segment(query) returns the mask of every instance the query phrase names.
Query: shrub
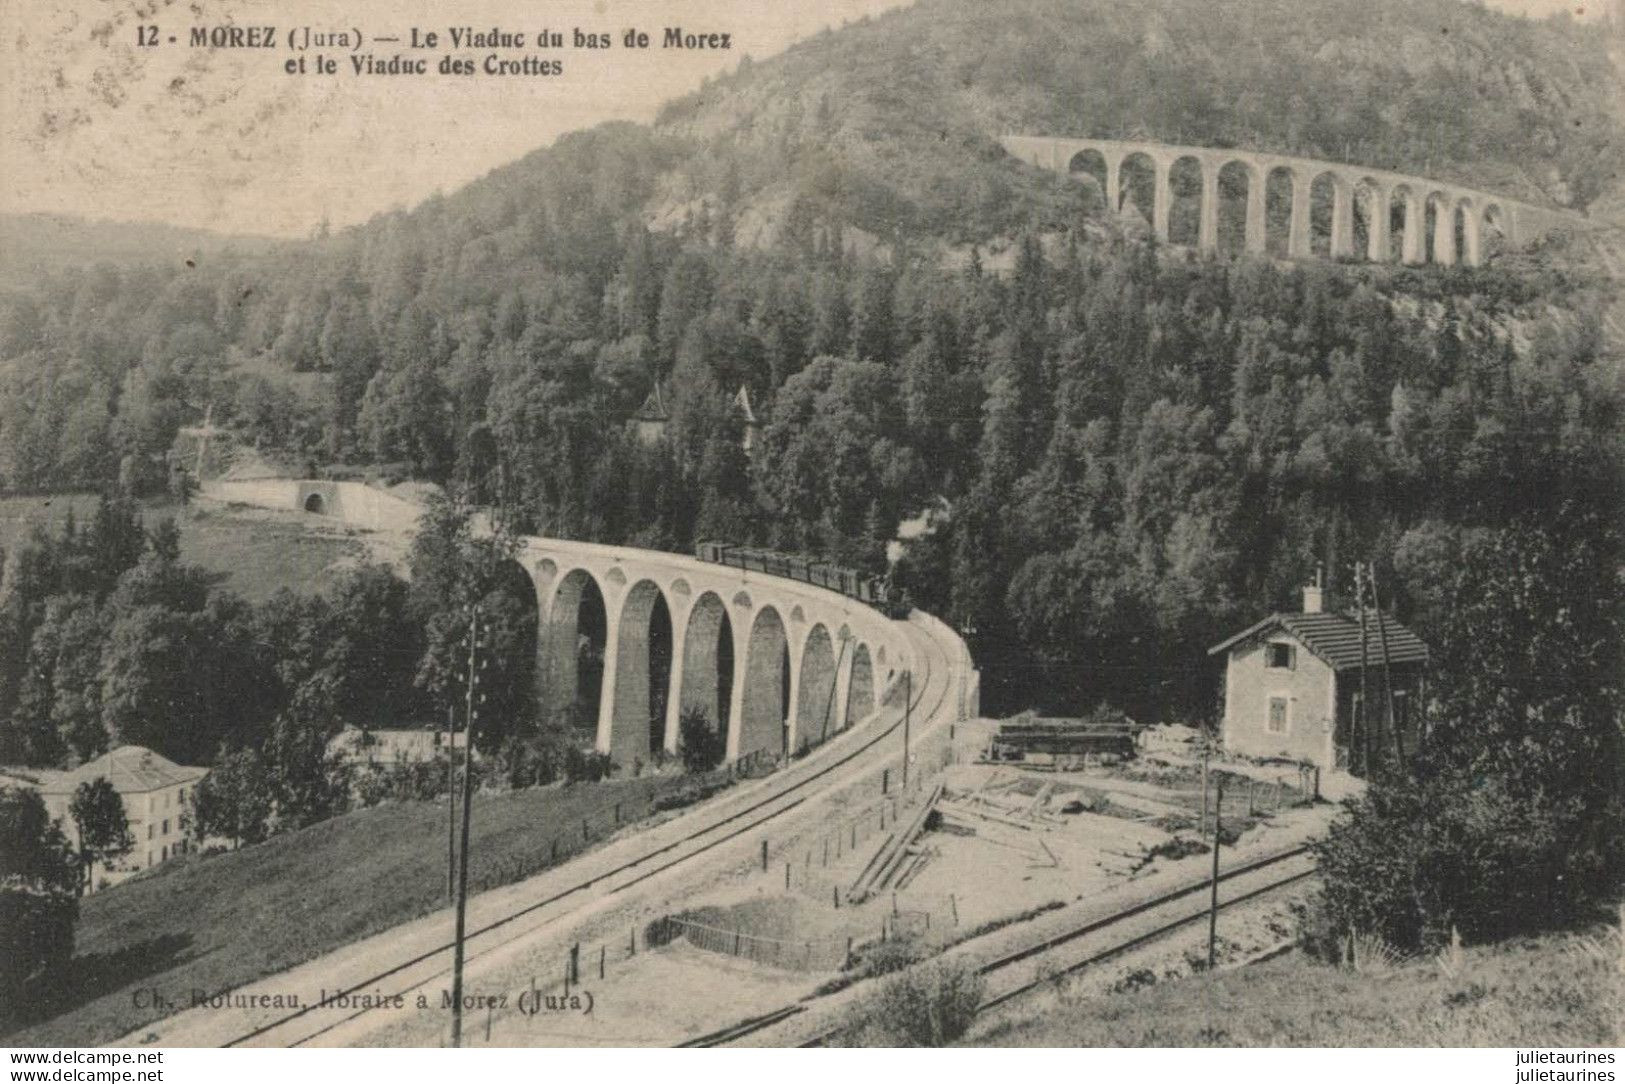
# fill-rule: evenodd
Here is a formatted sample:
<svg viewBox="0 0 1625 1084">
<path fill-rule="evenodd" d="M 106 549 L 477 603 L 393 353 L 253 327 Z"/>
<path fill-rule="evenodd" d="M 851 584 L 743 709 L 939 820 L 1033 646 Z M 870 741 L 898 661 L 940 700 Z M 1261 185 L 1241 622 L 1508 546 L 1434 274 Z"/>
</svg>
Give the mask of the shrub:
<svg viewBox="0 0 1625 1084">
<path fill-rule="evenodd" d="M 690 708 L 683 711 L 680 718 L 680 752 L 686 769 L 692 773 L 700 773 L 711 770 L 721 763 L 725 754 L 725 741 L 718 728 L 714 726 L 703 710 L 696 708 Z"/>
<path fill-rule="evenodd" d="M 973 1022 L 982 998 L 983 982 L 976 968 L 966 961 L 938 961 L 913 967 L 886 981 L 878 991 L 864 1002 L 863 1009 L 868 1022 L 860 1036 L 863 1045 L 936 1047 L 947 1045 L 962 1036 Z"/>
<path fill-rule="evenodd" d="M 523 738 L 515 736 L 505 744 L 500 755 L 500 769 L 510 789 L 547 785 L 556 781 L 560 773 L 562 756 L 556 740 L 547 737 Z"/>
<path fill-rule="evenodd" d="M 564 762 L 565 778 L 568 783 L 586 782 L 591 783 L 599 782 L 609 777 L 614 769 L 613 761 L 607 753 L 580 749 L 572 746 L 567 750 Z"/>
<path fill-rule="evenodd" d="M 1453 925 L 1470 941 L 1491 940 L 1580 914 L 1607 877 L 1607 855 L 1579 842 L 1588 838 L 1580 802 L 1553 798 L 1540 791 L 1520 793 L 1500 777 L 1456 773 L 1420 783 L 1405 778 L 1374 784 L 1315 846 L 1323 885 L 1319 913 L 1307 923 L 1305 936 L 1320 956 L 1331 956 L 1336 939 L 1354 931 L 1379 937 L 1404 950 L 1437 946 L 1447 942 Z"/>
<path fill-rule="evenodd" d="M 869 978 L 898 972 L 916 963 L 922 958 L 924 950 L 915 937 L 893 937 L 865 945 L 854 951 L 850 967 L 856 978 Z"/>
</svg>

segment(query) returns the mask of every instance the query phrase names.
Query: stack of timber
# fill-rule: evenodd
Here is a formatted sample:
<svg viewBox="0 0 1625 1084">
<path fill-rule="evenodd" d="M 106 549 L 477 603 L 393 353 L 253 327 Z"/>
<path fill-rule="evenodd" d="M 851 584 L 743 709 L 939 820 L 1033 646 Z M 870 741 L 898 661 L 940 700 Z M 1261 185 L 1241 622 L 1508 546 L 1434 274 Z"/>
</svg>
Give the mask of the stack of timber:
<svg viewBox="0 0 1625 1084">
<path fill-rule="evenodd" d="M 913 845 L 923 830 L 927 820 L 943 793 L 943 784 L 938 782 L 907 824 L 886 838 L 845 895 L 850 904 L 860 904 L 887 886 L 902 873 L 906 872 L 909 877 L 918 872 L 917 866 L 924 862 L 925 854 Z"/>
<path fill-rule="evenodd" d="M 1109 755 L 1126 758 L 1134 755 L 1136 727 L 1131 721 L 1110 722 L 1068 718 L 1021 717 L 1000 724 L 990 744 L 988 759 L 998 761 L 1024 760 L 1035 755 L 1054 757 L 1075 757 Z"/>
</svg>

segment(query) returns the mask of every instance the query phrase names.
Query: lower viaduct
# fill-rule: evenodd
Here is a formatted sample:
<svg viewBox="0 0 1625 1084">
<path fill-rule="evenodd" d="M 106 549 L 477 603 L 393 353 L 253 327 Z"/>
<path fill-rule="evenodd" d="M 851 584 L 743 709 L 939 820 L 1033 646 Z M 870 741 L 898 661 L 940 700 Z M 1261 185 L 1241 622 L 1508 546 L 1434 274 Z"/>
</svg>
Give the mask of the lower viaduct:
<svg viewBox="0 0 1625 1084">
<path fill-rule="evenodd" d="M 858 600 L 815 585 L 663 552 L 526 536 L 515 557 L 535 590 L 538 627 L 536 671 L 543 706 L 566 712 L 579 703 L 583 692 L 580 648 L 586 632 L 585 606 L 601 607 L 603 642 L 596 719 L 596 746 L 624 768 L 661 750 L 677 753 L 681 713 L 696 708 L 725 728 L 726 758 L 784 757 L 808 750 L 907 695 L 921 662 L 911 623 L 953 646 L 956 708 L 969 716 L 977 713 L 978 676 L 959 637 L 939 621 L 917 611 L 908 623 L 894 620 Z M 421 507 L 360 483 L 278 480 L 205 483 L 203 496 L 227 502 L 303 511 L 373 530 L 412 531 Z M 669 650 L 653 651 L 658 626 Z"/>
<path fill-rule="evenodd" d="M 1269 252 L 1268 190 L 1279 175 L 1289 183 L 1290 205 L 1284 254 L 1294 259 L 1315 256 L 1316 232 L 1326 240 L 1323 256 L 1412 264 L 1481 265 L 1492 240 L 1511 249 L 1529 245 L 1559 227 L 1586 228 L 1591 221 L 1577 214 L 1543 208 L 1489 192 L 1409 175 L 1314 159 L 1254 152 L 1130 141 L 1009 135 L 1000 140 L 1007 152 L 1029 164 L 1067 174 L 1092 173 L 1104 192 L 1109 212 L 1121 211 L 1132 172 L 1141 188 L 1149 180 L 1152 232 L 1160 242 L 1170 242 L 1175 170 L 1194 163 L 1198 182 L 1195 247 L 1207 253 L 1220 250 L 1221 176 L 1231 188 L 1244 180 L 1247 195 L 1240 247 L 1256 255 Z M 1330 221 L 1317 231 L 1312 211 L 1316 185 L 1330 186 Z"/>
</svg>

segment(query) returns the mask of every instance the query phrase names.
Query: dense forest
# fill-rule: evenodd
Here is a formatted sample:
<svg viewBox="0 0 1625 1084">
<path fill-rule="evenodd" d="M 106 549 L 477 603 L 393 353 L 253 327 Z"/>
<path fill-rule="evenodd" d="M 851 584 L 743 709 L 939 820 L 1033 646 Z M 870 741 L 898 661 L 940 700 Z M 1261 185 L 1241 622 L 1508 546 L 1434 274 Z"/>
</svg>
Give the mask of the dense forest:
<svg viewBox="0 0 1625 1084">
<path fill-rule="evenodd" d="M 334 814 L 359 793 L 326 752 L 337 728 L 439 721 L 453 700 L 468 603 L 485 605 L 495 660 L 485 761 L 514 785 L 601 775 L 567 722 L 537 715 L 525 585 L 502 581 L 505 536 L 473 538 L 464 505 L 437 502 L 412 554 L 410 579 L 364 566 L 325 595 L 243 603 L 180 560 L 173 526 L 141 523 L 129 501 L 166 488 L 186 499 L 182 429 L 208 418 L 286 470 L 441 482 L 518 531 L 684 551 L 708 536 L 805 552 L 892 575 L 914 603 L 962 629 L 983 674 L 983 710 L 1081 713 L 1104 701 L 1143 721 L 1212 722 L 1216 677 L 1206 647 L 1295 600 L 1318 570 L 1344 605 L 1353 561 L 1371 562 L 1392 609 L 1432 646 L 1426 738 L 1408 763 L 1391 763 L 1319 847 L 1326 892 L 1312 921 L 1331 956 L 1355 928 L 1413 947 L 1580 917 L 1625 871 L 1621 794 L 1621 354 L 1602 315 L 1619 290 L 1575 236 L 1458 269 L 1195 255 L 1102 214 L 1097 188 L 1023 167 L 997 148 L 1001 132 L 1123 136 L 1304 154 L 1457 179 L 1549 206 L 1617 216 L 1625 151 L 1615 71 L 1600 34 L 1562 19 L 1530 23 L 1450 0 L 925 1 L 740 68 L 666 108 L 655 126 L 609 125 L 572 135 L 454 194 L 296 245 L 201 244 L 185 261 L 36 259 L 32 281 L 0 292 L 0 491 L 108 491 L 94 518 L 0 558 L 0 761 L 62 766 L 130 741 L 212 768 L 195 830 L 245 841 Z M 655 440 L 633 418 L 656 387 L 670 416 Z M 747 434 L 741 388 L 761 422 Z"/>
<path fill-rule="evenodd" d="M 1619 498 L 1618 363 L 1592 313 L 1606 290 L 1573 243 L 1473 270 L 1280 263 L 1154 250 L 1100 215 L 1090 187 L 1030 171 L 998 152 L 993 136 L 1014 129 L 1250 145 L 1473 179 L 1551 205 L 1606 203 L 1625 144 L 1609 100 L 1601 36 L 1563 20 L 1529 23 L 1458 3 L 1025 3 L 996 11 L 956 0 L 926 3 L 820 36 L 672 103 L 653 128 L 613 124 L 573 135 L 461 191 L 356 228 L 273 249 L 217 246 L 181 263 L 100 262 L 0 295 L 0 487 L 14 491 L 116 487 L 135 495 L 168 486 L 179 430 L 206 415 L 293 472 L 371 470 L 464 486 L 522 530 L 683 550 L 705 536 L 761 543 L 886 571 L 889 547 L 913 600 L 966 630 L 986 675 L 987 706 L 1075 710 L 1108 699 L 1147 719 L 1210 717 L 1213 679 L 1203 648 L 1278 606 L 1321 565 L 1338 590 L 1352 560 L 1373 559 L 1400 613 L 1427 623 L 1421 595 L 1454 538 L 1566 507 L 1608 508 Z M 628 421 L 658 381 L 671 415 L 664 440 L 636 441 Z M 744 387 L 764 422 L 750 455 L 733 397 Z M 12 630 L 23 652 L 37 625 Z"/>
</svg>

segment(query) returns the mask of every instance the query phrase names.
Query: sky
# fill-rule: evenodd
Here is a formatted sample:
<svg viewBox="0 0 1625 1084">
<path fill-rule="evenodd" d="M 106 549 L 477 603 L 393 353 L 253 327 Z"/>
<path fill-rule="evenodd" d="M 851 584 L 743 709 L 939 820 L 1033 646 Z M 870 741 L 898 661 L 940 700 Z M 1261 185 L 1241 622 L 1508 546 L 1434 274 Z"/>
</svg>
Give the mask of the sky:
<svg viewBox="0 0 1625 1084">
<path fill-rule="evenodd" d="M 758 61 L 821 29 L 901 5 L 904 0 L 485 0 L 124 0 L 0 0 L 0 212 L 48 212 L 127 221 L 154 221 L 226 232 L 291 237 L 306 236 L 324 220 L 336 229 L 452 190 L 569 132 L 612 119 L 650 121 L 660 104 L 735 66 L 745 54 Z M 563 62 L 557 76 L 353 76 L 347 46 L 290 51 L 284 41 L 290 27 L 347 33 L 382 60 L 410 44 L 377 43 L 371 38 L 434 31 L 445 41 L 451 26 L 522 31 L 532 39 L 545 27 L 574 40 L 574 30 L 610 35 L 612 49 L 522 50 Z M 190 28 L 277 26 L 278 48 L 199 49 L 187 46 Z M 1537 17 L 1563 10 L 1594 19 L 1605 0 L 1494 0 L 1492 6 Z M 733 36 L 729 50 L 662 50 L 660 33 L 668 26 Z M 654 40 L 647 50 L 623 49 L 620 36 L 629 28 L 645 29 Z M 310 69 L 317 54 L 342 58 L 340 76 L 315 75 Z M 144 25 L 158 27 L 156 46 L 138 44 Z M 283 66 L 303 55 L 306 74 L 286 74 Z M 491 50 L 458 50 L 479 60 Z M 445 50 L 426 53 L 432 66 Z"/>
</svg>

